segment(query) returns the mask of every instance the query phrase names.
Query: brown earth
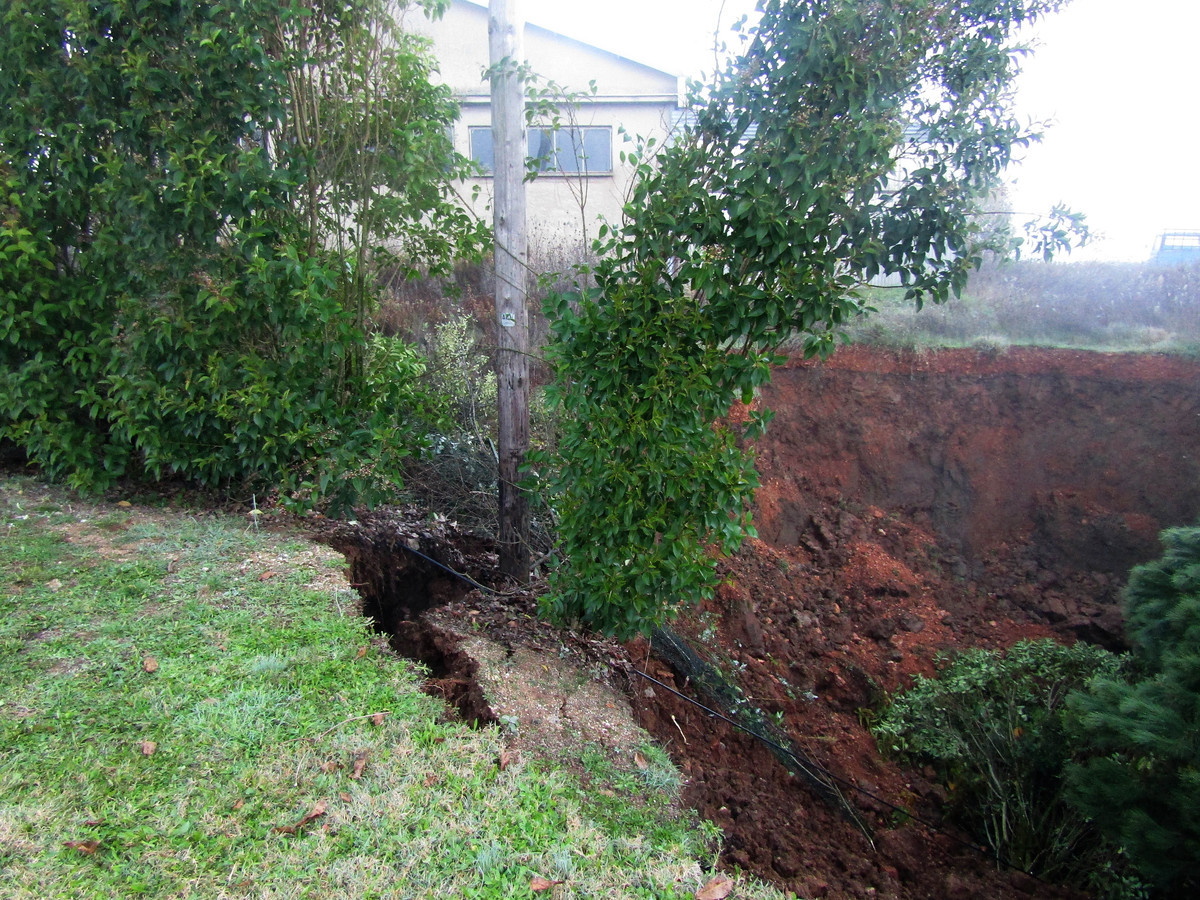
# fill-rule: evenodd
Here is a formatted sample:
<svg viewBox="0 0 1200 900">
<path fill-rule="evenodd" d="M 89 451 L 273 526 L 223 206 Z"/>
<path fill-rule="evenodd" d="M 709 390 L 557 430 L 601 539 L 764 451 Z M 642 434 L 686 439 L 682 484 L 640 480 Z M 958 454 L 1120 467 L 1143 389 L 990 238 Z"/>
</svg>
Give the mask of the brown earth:
<svg viewBox="0 0 1200 900">
<path fill-rule="evenodd" d="M 885 693 L 906 685 L 914 673 L 931 674 L 936 654 L 965 647 L 1005 647 L 1020 639 L 1053 635 L 1121 645 L 1119 593 L 1129 566 L 1158 556 L 1158 530 L 1195 521 L 1200 503 L 1200 364 L 1182 359 L 1036 350 L 907 354 L 852 348 L 821 364 L 796 360 L 778 372 L 760 402 L 778 414 L 759 450 L 758 540 L 721 566 L 725 580 L 714 602 L 680 622 L 680 630 L 727 669 L 738 670 L 745 694 L 817 762 L 838 777 L 875 839 L 818 801 L 763 746 L 666 692 L 633 691 L 641 722 L 677 754 L 690 779 L 684 798 L 727 832 L 726 862 L 754 871 L 807 897 L 1044 897 L 1071 893 L 998 868 L 982 856 L 913 823 L 896 829 L 894 804 L 936 823 L 947 789 L 881 759 L 859 716 Z M 652 659 L 649 673 L 676 687 L 677 672 Z"/>
<path fill-rule="evenodd" d="M 677 628 L 703 656 L 737 677 L 748 700 L 813 762 L 831 772 L 854 815 L 825 803 L 763 745 L 639 674 L 639 670 L 689 696 L 696 690 L 643 640 L 623 648 L 537 623 L 531 595 L 489 596 L 455 586 L 393 543 L 439 556 L 429 530 L 365 522 L 360 527 L 382 552 L 410 559 L 388 571 L 353 549 L 358 538 L 346 533 L 332 543 L 351 555 L 353 582 L 390 581 L 390 600 L 373 613 L 398 634 L 409 633 L 431 594 L 446 602 L 433 618 L 439 653 L 450 656 L 482 635 L 512 659 L 549 649 L 626 690 L 638 721 L 669 749 L 687 778 L 683 799 L 726 832 L 723 863 L 756 873 L 805 897 L 969 898 L 1068 897 L 1078 894 L 999 867 L 993 860 L 896 812 L 896 806 L 936 825 L 948 788 L 881 758 L 863 723 L 864 711 L 919 673 L 932 674 L 937 654 L 966 647 L 1005 647 L 1022 638 L 1049 636 L 1122 645 L 1119 593 L 1129 566 L 1157 556 L 1159 529 L 1195 521 L 1200 503 L 1200 363 L 1179 359 L 1036 350 L 902 354 L 853 348 L 822 364 L 795 361 L 779 371 L 760 401 L 778 415 L 758 452 L 762 482 L 755 521 L 761 537 L 719 565 L 724 581 L 715 600 L 681 618 Z M 564 690 L 536 716 L 561 749 L 564 735 L 593 716 Z M 464 554 L 451 547 L 444 562 L 487 584 L 494 556 L 477 544 Z M 468 663 L 431 679 L 434 690 L 466 696 L 474 677 Z M 471 704 L 467 715 L 488 718 Z"/>
</svg>

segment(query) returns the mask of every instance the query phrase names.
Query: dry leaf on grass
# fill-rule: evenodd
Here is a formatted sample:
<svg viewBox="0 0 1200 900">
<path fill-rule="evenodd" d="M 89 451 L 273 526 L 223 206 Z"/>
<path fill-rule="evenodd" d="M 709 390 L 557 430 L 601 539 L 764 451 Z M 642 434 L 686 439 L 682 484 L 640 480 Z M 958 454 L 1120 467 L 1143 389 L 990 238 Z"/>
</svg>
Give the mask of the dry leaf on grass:
<svg viewBox="0 0 1200 900">
<path fill-rule="evenodd" d="M 146 740 L 146 741 L 141 742 L 140 747 L 141 753 L 145 756 L 151 756 L 157 751 L 157 744 L 153 741 Z"/>
<path fill-rule="evenodd" d="M 96 853 L 100 845 L 99 841 L 93 840 L 80 841 L 74 840 L 64 842 L 65 847 L 76 850 L 87 855 L 92 855 Z"/>
<path fill-rule="evenodd" d="M 695 895 L 696 900 L 723 900 L 731 895 L 736 882 L 726 876 L 718 875 L 705 884 Z"/>
<path fill-rule="evenodd" d="M 304 816 L 294 825 L 284 826 L 278 826 L 273 829 L 274 832 L 280 834 L 296 834 L 306 825 L 325 814 L 326 810 L 326 804 L 323 800 L 316 803 L 312 810 Z"/>
<path fill-rule="evenodd" d="M 541 876 L 535 876 L 531 879 L 530 886 L 531 890 L 537 892 L 551 890 L 557 885 L 565 883 L 560 880 L 555 881 L 547 879 Z"/>
<path fill-rule="evenodd" d="M 159 666 L 157 659 L 152 656 L 147 656 L 143 661 L 142 667 L 146 673 L 153 673 L 157 671 Z"/>
<path fill-rule="evenodd" d="M 369 750 L 363 749 L 356 751 L 354 757 L 353 769 L 350 777 L 356 781 L 361 778 L 366 765 L 369 759 L 370 754 Z"/>
</svg>

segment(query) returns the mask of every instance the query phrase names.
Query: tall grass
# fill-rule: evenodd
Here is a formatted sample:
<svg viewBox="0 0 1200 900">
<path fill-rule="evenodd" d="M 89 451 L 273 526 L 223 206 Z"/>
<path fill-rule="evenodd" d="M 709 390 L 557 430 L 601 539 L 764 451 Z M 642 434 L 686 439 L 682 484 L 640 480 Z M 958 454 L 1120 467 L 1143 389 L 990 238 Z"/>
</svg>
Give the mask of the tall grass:
<svg viewBox="0 0 1200 900">
<path fill-rule="evenodd" d="M 853 324 L 847 331 L 856 342 L 903 348 L 946 347 L 978 347 L 997 350 L 1010 345 L 1073 348 L 1108 351 L 1200 354 L 1200 265 L 1168 268 L 1142 264 L 1018 262 L 1005 265 L 989 265 L 973 276 L 963 297 L 941 306 L 928 306 L 918 312 L 898 288 L 869 288 L 869 301 L 876 311 Z"/>
</svg>

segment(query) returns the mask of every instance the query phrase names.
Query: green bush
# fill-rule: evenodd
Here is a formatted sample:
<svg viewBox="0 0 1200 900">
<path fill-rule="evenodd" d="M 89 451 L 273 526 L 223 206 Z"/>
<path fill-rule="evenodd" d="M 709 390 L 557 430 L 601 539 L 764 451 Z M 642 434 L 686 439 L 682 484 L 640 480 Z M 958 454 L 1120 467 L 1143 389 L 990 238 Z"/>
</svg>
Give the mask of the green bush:
<svg viewBox="0 0 1200 900">
<path fill-rule="evenodd" d="M 1133 569 L 1125 597 L 1128 629 L 1133 648 L 1133 673 L 1125 678 L 1112 673 L 1096 679 L 1087 690 L 1071 697 L 1076 739 L 1096 755 L 1067 768 L 1068 799 L 1126 852 L 1145 880 L 1171 895 L 1192 897 L 1200 887 L 1200 526 L 1167 530 L 1161 536 L 1166 551 L 1160 560 Z"/>
<path fill-rule="evenodd" d="M 1064 717 L 1066 696 L 1096 675 L 1115 673 L 1119 659 L 1103 649 L 1081 644 L 1069 648 L 1050 640 L 1019 642 L 1006 653 L 974 648 L 955 656 L 933 679 L 919 677 L 911 689 L 895 697 L 872 730 L 882 750 L 917 766 L 931 765 L 949 789 L 948 816 L 995 852 L 997 857 L 1045 877 L 1062 878 L 1089 869 L 1095 862 L 1079 858 L 1095 837 L 1084 817 L 1063 801 L 1062 767 L 1071 754 Z"/>
<path fill-rule="evenodd" d="M 444 87 L 431 87 L 422 43 L 407 42 L 392 48 L 393 70 L 372 74 L 396 105 L 412 99 L 421 123 L 399 160 L 416 160 L 402 173 L 402 162 L 355 172 L 330 169 L 322 155 L 292 134 L 303 105 L 295 94 L 318 67 L 328 80 L 367 51 L 377 0 L 358 0 L 326 7 L 297 0 L 220 0 L 182 5 L 171 0 L 29 0 L 0 10 L 0 110 L 0 344 L 0 441 L 13 442 L 48 474 L 82 489 L 101 489 L 121 477 L 178 475 L 208 485 L 274 485 L 303 503 L 326 497 L 336 506 L 379 498 L 400 475 L 399 461 L 420 446 L 430 404 L 415 388 L 420 367 L 411 350 L 369 345 L 364 326 L 373 283 L 367 260 L 385 231 L 434 269 L 477 235 L 456 219 L 436 242 L 425 234 L 438 209 L 450 208 L 447 183 L 461 169 L 443 132 L 455 111 Z M 373 173 L 390 187 L 403 173 L 408 193 L 392 191 L 380 209 L 371 208 L 371 228 L 348 245 L 331 241 L 313 207 L 344 177 L 370 195 Z M 375 144 L 343 138 L 337 156 L 348 164 L 376 157 L 375 143 L 412 124 L 398 114 L 374 119 L 341 94 L 321 107 L 346 132 L 372 124 Z M 386 378 L 369 373 L 390 359 Z"/>
</svg>

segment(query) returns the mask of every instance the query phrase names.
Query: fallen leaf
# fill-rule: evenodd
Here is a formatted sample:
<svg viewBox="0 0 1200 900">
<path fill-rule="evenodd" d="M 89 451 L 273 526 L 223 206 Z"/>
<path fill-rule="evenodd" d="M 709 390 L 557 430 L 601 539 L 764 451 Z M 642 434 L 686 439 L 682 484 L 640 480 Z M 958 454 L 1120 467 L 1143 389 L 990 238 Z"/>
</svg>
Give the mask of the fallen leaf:
<svg viewBox="0 0 1200 900">
<path fill-rule="evenodd" d="M 142 665 L 145 672 L 149 673 L 153 673 L 157 671 L 159 667 L 157 659 L 152 656 L 146 656 Z"/>
<path fill-rule="evenodd" d="M 540 876 L 535 876 L 531 879 L 530 886 L 531 890 L 537 892 L 551 890 L 557 885 L 565 883 L 561 880 L 553 881 Z"/>
<path fill-rule="evenodd" d="M 382 724 L 387 714 L 386 712 L 377 712 L 371 716 L 371 720 L 374 725 L 378 726 Z"/>
<path fill-rule="evenodd" d="M 356 659 L 360 659 L 364 658 L 368 651 L 370 645 L 364 645 L 357 650 Z"/>
<path fill-rule="evenodd" d="M 259 577 L 258 581 L 265 581 L 272 578 L 277 574 L 271 570 L 267 570 L 262 573 Z"/>
<path fill-rule="evenodd" d="M 635 765 L 640 769 L 648 769 L 649 763 L 645 756 L 640 752 L 634 752 L 634 759 Z"/>
<path fill-rule="evenodd" d="M 354 757 L 353 769 L 350 777 L 356 780 L 361 778 L 370 755 L 369 750 L 363 749 L 356 751 Z"/>
<path fill-rule="evenodd" d="M 327 760 L 320 765 L 319 767 L 321 771 L 327 774 L 334 772 L 343 767 L 343 765 L 340 761 L 334 760 Z"/>
<path fill-rule="evenodd" d="M 326 810 L 326 804 L 323 800 L 317 802 L 311 811 L 301 818 L 298 822 L 293 825 L 285 826 L 278 826 L 273 829 L 274 832 L 280 834 L 296 834 L 306 825 L 325 814 Z"/>
<path fill-rule="evenodd" d="M 731 894 L 736 883 L 725 875 L 719 875 L 710 880 L 694 895 L 697 900 L 723 900 Z"/>
<path fill-rule="evenodd" d="M 141 752 L 144 756 L 151 756 L 156 752 L 157 748 L 156 742 L 147 740 L 142 742 L 140 746 Z"/>
<path fill-rule="evenodd" d="M 100 845 L 99 841 L 93 840 L 87 840 L 85 841 L 67 841 L 63 843 L 65 847 L 76 850 L 87 855 L 92 855 L 96 853 Z"/>
</svg>

